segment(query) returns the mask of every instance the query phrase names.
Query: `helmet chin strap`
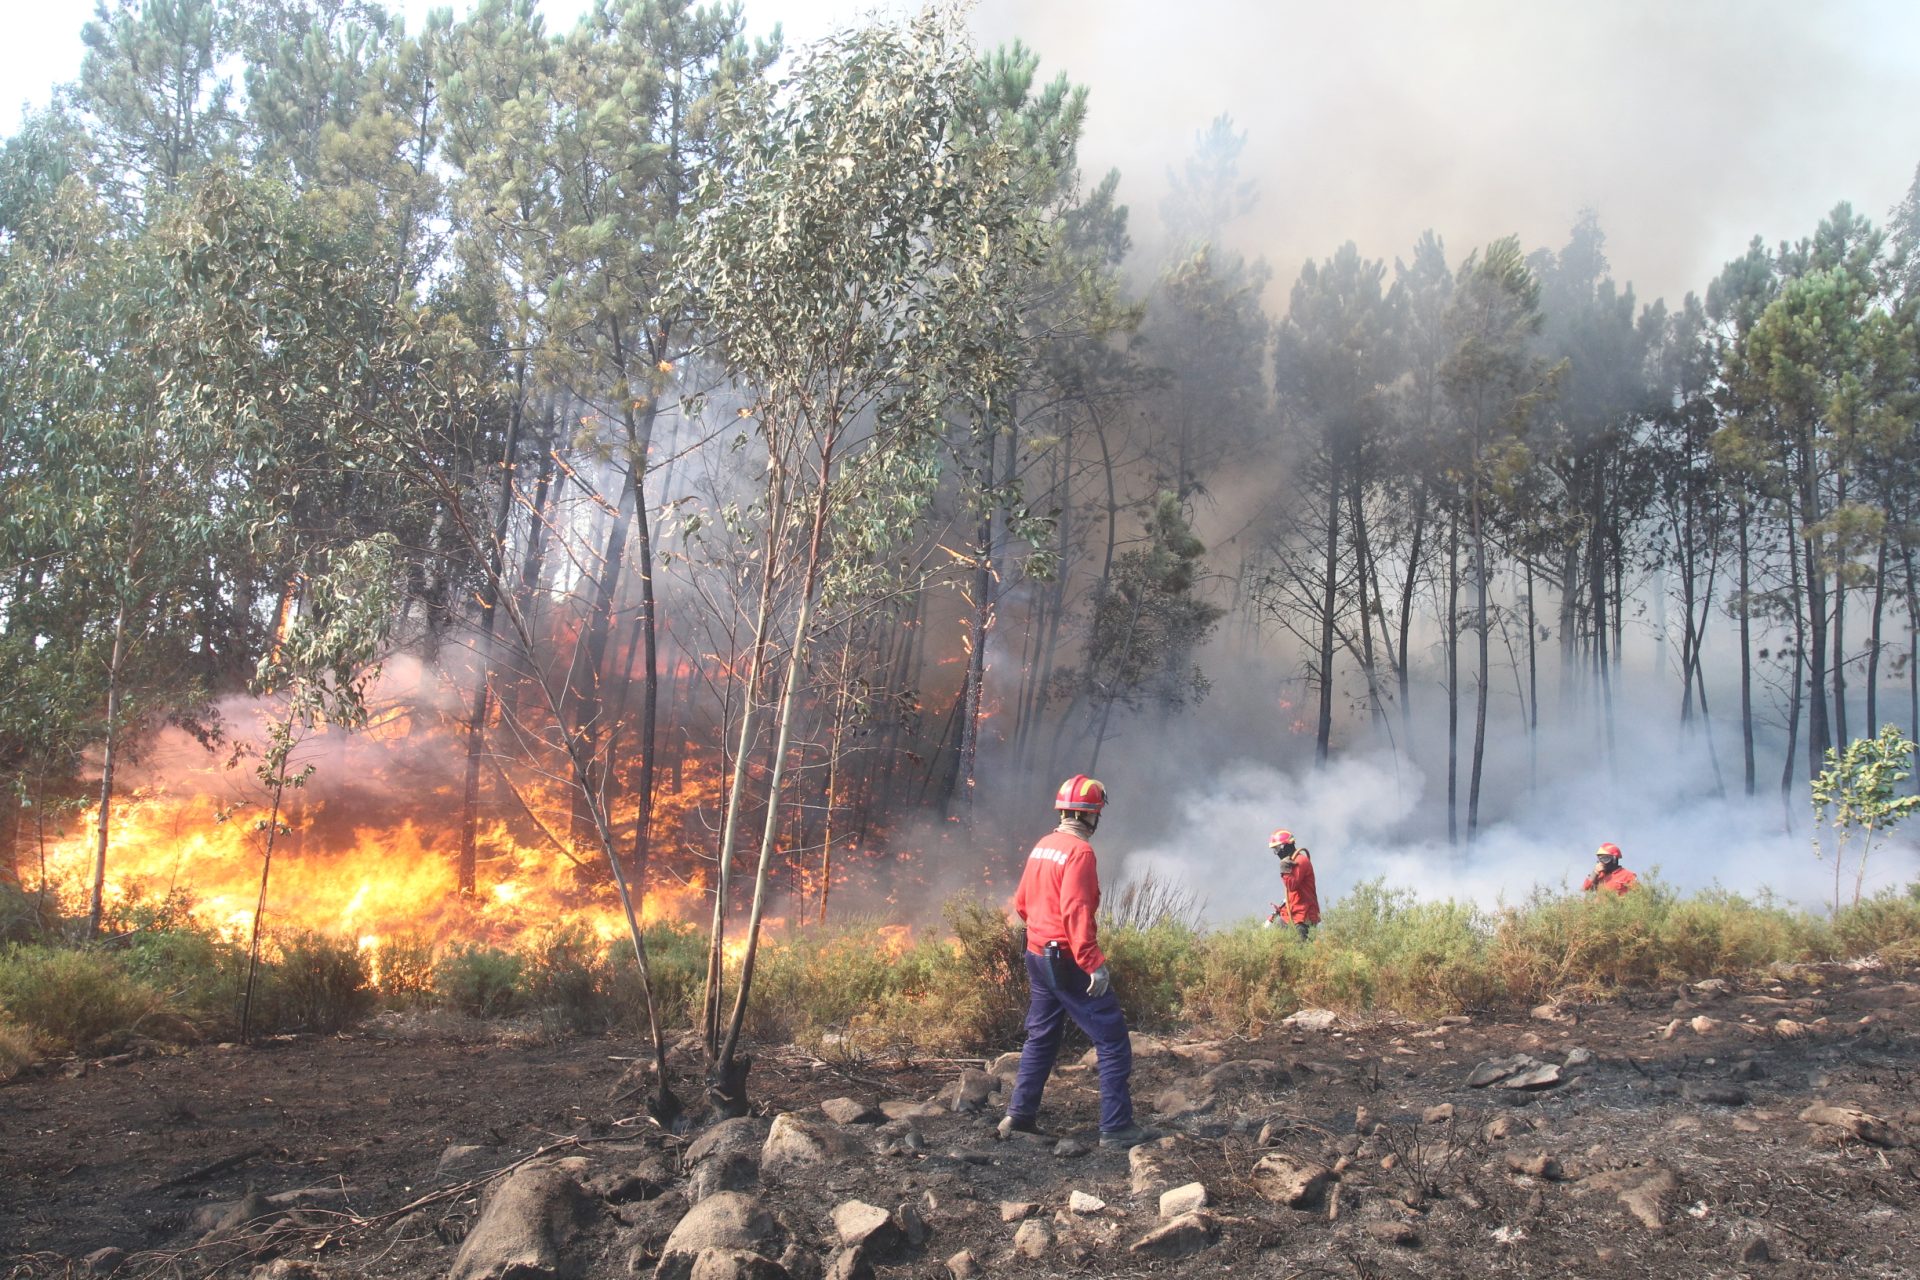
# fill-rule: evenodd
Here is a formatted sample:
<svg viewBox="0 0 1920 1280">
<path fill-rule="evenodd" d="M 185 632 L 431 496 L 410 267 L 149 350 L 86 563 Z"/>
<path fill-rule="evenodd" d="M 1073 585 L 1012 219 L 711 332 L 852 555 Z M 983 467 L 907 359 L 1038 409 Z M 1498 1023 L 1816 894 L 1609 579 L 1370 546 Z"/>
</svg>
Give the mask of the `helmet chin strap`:
<svg viewBox="0 0 1920 1280">
<path fill-rule="evenodd" d="M 1099 817 L 1097 812 L 1064 810 L 1059 813 L 1060 820 L 1058 829 L 1076 835 L 1090 835 L 1097 829 Z"/>
</svg>

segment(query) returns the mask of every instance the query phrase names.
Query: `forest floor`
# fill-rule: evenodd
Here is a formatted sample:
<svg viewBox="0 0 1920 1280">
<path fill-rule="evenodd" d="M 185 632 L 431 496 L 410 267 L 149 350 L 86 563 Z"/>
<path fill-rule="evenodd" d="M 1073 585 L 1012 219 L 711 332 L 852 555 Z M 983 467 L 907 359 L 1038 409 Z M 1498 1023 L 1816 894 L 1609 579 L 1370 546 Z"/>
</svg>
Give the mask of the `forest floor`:
<svg viewBox="0 0 1920 1280">
<path fill-rule="evenodd" d="M 899 1277 L 1195 1274 L 1218 1271 L 1267 1276 L 1913 1276 L 1920 1263 L 1920 1177 L 1909 1135 L 1920 1138 L 1920 989 L 1909 972 L 1841 964 L 1506 1015 L 1483 1013 L 1426 1024 L 1387 1018 L 1310 1019 L 1258 1039 L 1139 1038 L 1133 1091 L 1141 1119 L 1169 1136 L 1130 1154 L 1097 1146 L 1095 1074 L 1072 1048 L 1046 1093 L 1046 1139 L 995 1138 L 1005 1084 L 980 1061 L 823 1061 L 793 1050 L 762 1053 L 749 1079 L 757 1115 L 681 1136 L 660 1131 L 625 1097 L 635 1044 L 610 1037 L 550 1043 L 490 1026 L 385 1016 L 349 1034 L 51 1064 L 0 1091 L 0 1276 L 490 1277 L 494 1276 Z M 1163 1232 L 1161 1192 L 1197 1182 L 1206 1202 Z M 1105 1205 L 1076 1213 L 1077 1192 Z"/>
</svg>

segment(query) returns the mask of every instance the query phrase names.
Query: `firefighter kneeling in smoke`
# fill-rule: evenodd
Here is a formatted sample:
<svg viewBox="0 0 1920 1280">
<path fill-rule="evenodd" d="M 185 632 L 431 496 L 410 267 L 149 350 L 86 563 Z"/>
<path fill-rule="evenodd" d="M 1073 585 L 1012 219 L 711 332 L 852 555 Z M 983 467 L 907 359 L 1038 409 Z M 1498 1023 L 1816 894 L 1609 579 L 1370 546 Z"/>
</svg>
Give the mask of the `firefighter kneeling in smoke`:
<svg viewBox="0 0 1920 1280">
<path fill-rule="evenodd" d="M 1056 797 L 1059 826 L 1033 846 L 1014 900 L 1014 910 L 1028 926 L 1025 959 L 1031 994 L 1024 1045 L 1007 1114 L 998 1128 L 1003 1139 L 1015 1132 L 1038 1133 L 1037 1117 L 1045 1084 L 1055 1064 L 1066 1020 L 1069 1016 L 1091 1038 L 1096 1050 L 1101 1103 L 1100 1142 L 1103 1147 L 1131 1148 L 1155 1135 L 1134 1123 L 1130 1091 L 1132 1052 L 1126 1020 L 1112 988 L 1107 960 L 1097 944 L 1096 914 L 1100 899 L 1095 852 L 1089 843 L 1107 799 L 1103 784 L 1083 774 L 1063 782 Z"/>
<path fill-rule="evenodd" d="M 1312 862 L 1307 850 L 1296 846 L 1293 834 L 1288 829 L 1273 831 L 1268 846 L 1279 860 L 1286 902 L 1273 904 L 1273 910 L 1265 922 L 1265 927 L 1272 927 L 1277 921 L 1295 926 L 1301 941 L 1309 940 L 1311 927 L 1321 920 Z"/>
</svg>

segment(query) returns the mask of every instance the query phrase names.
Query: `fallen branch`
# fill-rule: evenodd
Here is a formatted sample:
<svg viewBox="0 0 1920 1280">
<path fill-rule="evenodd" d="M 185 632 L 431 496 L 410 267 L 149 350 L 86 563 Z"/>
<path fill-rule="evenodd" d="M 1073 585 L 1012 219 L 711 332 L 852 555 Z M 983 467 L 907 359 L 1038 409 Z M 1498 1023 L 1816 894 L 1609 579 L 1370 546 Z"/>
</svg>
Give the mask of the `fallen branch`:
<svg viewBox="0 0 1920 1280">
<path fill-rule="evenodd" d="M 222 1158 L 204 1166 L 154 1185 L 151 1190 L 155 1192 L 166 1190 L 219 1174 L 259 1155 L 266 1154 L 270 1148 L 263 1146 L 255 1146 Z"/>
</svg>

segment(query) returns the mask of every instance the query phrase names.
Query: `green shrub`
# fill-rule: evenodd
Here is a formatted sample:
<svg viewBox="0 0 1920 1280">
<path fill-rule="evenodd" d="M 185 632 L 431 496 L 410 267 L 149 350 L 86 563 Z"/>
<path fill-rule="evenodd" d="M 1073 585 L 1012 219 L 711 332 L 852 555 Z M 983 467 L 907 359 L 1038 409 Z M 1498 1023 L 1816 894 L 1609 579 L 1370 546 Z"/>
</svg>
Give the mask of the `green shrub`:
<svg viewBox="0 0 1920 1280">
<path fill-rule="evenodd" d="M 339 938 L 303 931 L 277 937 L 278 960 L 270 965 L 263 963 L 260 977 L 256 979 L 254 1028 L 260 1030 L 332 1032 L 350 1024 L 370 1009 L 373 997 L 367 958 L 353 938 Z"/>
<path fill-rule="evenodd" d="M 382 1002 L 393 1008 L 417 1007 L 430 1001 L 434 991 L 435 946 L 430 939 L 416 933 L 401 933 L 380 942 L 375 958 L 377 992 Z"/>
<path fill-rule="evenodd" d="M 213 935 L 187 926 L 142 932 L 130 936 L 121 957 L 128 974 L 163 994 L 170 1009 L 204 1035 L 227 1035 L 235 1032 L 245 978 L 246 956 L 244 950 Z"/>
<path fill-rule="evenodd" d="M 1190 1023 L 1223 1035 L 1242 1034 L 1257 1035 L 1299 1007 L 1298 975 L 1305 966 L 1309 947 L 1295 944 L 1290 930 L 1283 934 L 1248 922 L 1232 929 L 1207 935 L 1201 942 L 1197 974 L 1182 996 L 1182 1016 Z"/>
<path fill-rule="evenodd" d="M 643 930 L 656 1011 L 664 1030 L 694 1026 L 706 971 L 706 936 L 697 928 L 660 923 Z M 630 939 L 623 936 L 610 945 L 606 965 L 606 995 L 619 1026 L 631 1034 L 644 1034 L 647 1024 L 644 996 L 639 982 L 638 967 Z"/>
<path fill-rule="evenodd" d="M 455 943 L 440 957 L 434 968 L 434 989 L 439 999 L 452 1009 L 476 1017 L 497 1017 L 511 1012 L 519 1003 L 523 963 L 520 956 L 491 945 Z"/>
<path fill-rule="evenodd" d="M 1100 944 L 1107 957 L 1113 984 L 1130 1028 L 1147 1030 L 1168 1028 L 1180 1014 L 1183 993 L 1192 986 L 1203 968 L 1194 928 L 1174 919 L 1161 916 L 1161 922 L 1145 928 L 1122 927 L 1100 933 Z"/>
<path fill-rule="evenodd" d="M 604 989 L 602 965 L 603 946 L 595 935 L 581 925 L 560 925 L 538 932 L 523 946 L 523 987 L 530 1004 L 537 1010 L 549 1034 L 584 1033 L 602 1030 L 607 1024 L 609 1011 Z"/>
<path fill-rule="evenodd" d="M 113 956 L 100 949 L 78 949 L 31 944 L 10 946 L 0 954 L 0 1007 L 26 1028 L 39 1044 L 54 1051 L 95 1052 L 110 1051 L 124 1044 L 150 1016 L 163 1010 L 165 1003 L 160 993 L 129 975 Z"/>
</svg>

